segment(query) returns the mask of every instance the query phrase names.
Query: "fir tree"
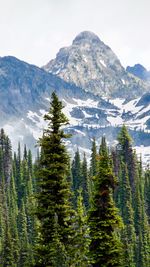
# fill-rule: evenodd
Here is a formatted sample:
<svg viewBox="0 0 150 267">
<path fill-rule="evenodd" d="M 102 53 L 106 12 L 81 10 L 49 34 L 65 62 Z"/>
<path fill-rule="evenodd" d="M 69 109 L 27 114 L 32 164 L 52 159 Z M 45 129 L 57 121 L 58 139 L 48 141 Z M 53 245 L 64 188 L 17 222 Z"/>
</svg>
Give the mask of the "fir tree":
<svg viewBox="0 0 150 267">
<path fill-rule="evenodd" d="M 5 227 L 5 231 L 4 244 L 3 253 L 2 258 L 3 256 L 3 261 L 2 266 L 5 267 L 14 267 L 16 266 L 15 263 L 13 255 L 12 236 L 11 238 L 11 235 L 10 230 L 8 217 L 6 215 Z"/>
<path fill-rule="evenodd" d="M 19 214 L 19 223 L 20 241 L 20 254 L 19 265 L 23 267 L 27 267 L 30 266 L 31 260 L 29 256 L 30 254 L 29 242 L 28 238 L 27 227 L 27 220 L 26 216 L 25 209 L 24 201 L 22 199 L 21 204 L 21 208 Z"/>
<path fill-rule="evenodd" d="M 74 199 L 74 205 L 76 208 L 77 202 L 78 191 L 82 183 L 82 175 L 81 162 L 79 150 L 77 148 L 77 150 L 74 157 L 72 164 L 72 169 L 71 167 L 73 181 L 73 185 Z"/>
<path fill-rule="evenodd" d="M 119 205 L 121 215 L 123 219 L 124 225 L 125 225 L 121 235 L 124 246 L 123 249 L 124 249 L 123 254 L 124 252 L 124 267 L 135 267 L 135 255 L 136 241 L 136 237 L 134 225 L 134 212 L 132 206 L 132 202 L 131 189 L 128 174 L 127 167 L 122 161 L 120 168 L 120 181 L 118 193 L 119 200 L 118 207 Z"/>
<path fill-rule="evenodd" d="M 117 147 L 118 153 L 119 156 L 122 161 L 127 164 L 127 166 L 129 178 L 132 194 L 133 195 L 134 195 L 135 189 L 135 183 L 137 167 L 136 160 L 136 156 L 132 148 L 132 140 L 129 134 L 126 126 L 124 125 L 123 125 L 120 132 L 118 136 L 118 142 L 119 142 Z"/>
<path fill-rule="evenodd" d="M 89 229 L 86 211 L 83 202 L 82 190 L 80 187 L 78 194 L 77 203 L 77 207 L 75 219 L 75 234 L 74 241 L 76 249 L 75 251 L 74 262 L 74 267 L 80 267 L 80 266 L 84 267 L 88 267 L 89 265 L 89 261 L 88 257 L 90 240 L 89 235 Z"/>
<path fill-rule="evenodd" d="M 94 177 L 97 175 L 97 164 L 98 166 L 97 161 L 97 150 L 95 138 L 94 138 L 92 142 L 92 148 L 91 159 L 90 170 L 90 174 L 93 178 Z"/>
<path fill-rule="evenodd" d="M 145 173 L 145 178 L 144 191 L 144 195 L 146 210 L 149 222 L 150 224 L 150 171 L 148 168 Z"/>
<path fill-rule="evenodd" d="M 94 181 L 97 174 L 98 168 L 98 161 L 97 150 L 95 138 L 94 138 L 92 142 L 91 155 L 90 165 L 89 178 L 88 184 L 89 200 L 89 207 L 91 204 L 93 195 L 94 187 Z"/>
<path fill-rule="evenodd" d="M 83 194 L 83 201 L 86 208 L 90 207 L 89 206 L 89 179 L 87 166 L 87 162 L 86 157 L 84 152 L 84 155 L 82 165 L 82 181 L 81 185 Z"/>
<path fill-rule="evenodd" d="M 112 191 L 114 188 L 116 182 L 112 172 L 109 156 L 108 154 L 105 139 L 101 144 L 99 166 L 99 168 L 95 183 L 95 190 L 93 198 L 93 205 L 91 209 L 89 214 L 90 232 L 91 241 L 90 248 L 90 254 L 92 266 L 95 267 L 101 266 L 102 267 L 115 266 L 122 267 L 122 250 L 122 246 L 117 235 L 117 231 L 122 225 L 121 217 L 118 215 L 118 211 L 114 203 L 112 196 Z"/>
<path fill-rule="evenodd" d="M 132 148 L 131 138 L 128 133 L 127 128 L 123 126 L 119 135 L 118 139 L 119 143 L 117 147 L 119 166 L 119 186 L 116 195 L 117 204 L 120 209 L 124 221 L 125 227 L 122 236 L 124 244 L 126 244 L 126 248 L 124 251 L 126 254 L 126 258 L 128 257 L 128 266 L 134 266 L 139 267 L 148 265 L 149 257 L 149 228 L 148 221 L 146 213 L 144 196 L 145 196 L 143 172 L 142 171 L 142 161 L 138 162 L 137 157 L 135 152 Z"/>
<path fill-rule="evenodd" d="M 67 179 L 68 172 L 69 160 L 63 140 L 68 137 L 64 132 L 61 127 L 62 126 L 68 124 L 68 120 L 62 112 L 63 105 L 58 99 L 57 95 L 53 92 L 52 97 L 51 106 L 49 112 L 45 117 L 48 122 L 48 128 L 44 132 L 43 136 L 40 140 L 41 152 L 40 164 L 40 168 L 38 172 L 39 186 L 40 190 L 37 197 L 38 203 L 37 212 L 37 216 L 40 222 L 40 238 L 38 247 L 38 251 L 39 259 L 36 266 L 55 266 L 53 263 L 54 259 L 51 253 L 51 250 L 56 247 L 56 243 L 58 243 L 58 238 L 62 246 L 60 247 L 68 251 L 68 247 L 70 242 L 71 231 L 70 224 L 70 217 L 72 212 L 69 200 L 70 200 L 70 188 Z M 56 217 L 57 219 L 57 233 L 56 230 Z M 56 236 L 57 240 L 54 240 Z"/>
<path fill-rule="evenodd" d="M 17 197 L 15 185 L 13 174 L 12 173 L 9 188 L 10 201 L 9 202 L 9 211 L 10 225 L 10 229 L 12 240 L 12 249 L 14 257 L 16 264 L 18 263 L 20 249 L 19 238 L 17 223 L 18 213 Z"/>
</svg>

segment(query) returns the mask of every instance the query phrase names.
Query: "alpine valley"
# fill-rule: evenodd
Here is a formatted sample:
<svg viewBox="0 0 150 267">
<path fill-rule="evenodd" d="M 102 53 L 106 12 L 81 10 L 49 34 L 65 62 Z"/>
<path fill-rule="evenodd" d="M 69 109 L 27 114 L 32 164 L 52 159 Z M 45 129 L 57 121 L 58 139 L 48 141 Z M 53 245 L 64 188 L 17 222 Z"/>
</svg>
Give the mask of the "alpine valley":
<svg viewBox="0 0 150 267">
<path fill-rule="evenodd" d="M 29 148 L 35 149 L 34 145 L 42 133 L 45 123 L 42 116 L 48 111 L 51 93 L 55 91 L 64 104 L 64 111 L 70 123 L 65 130 L 73 135 L 67 142 L 68 148 L 71 154 L 79 147 L 80 151 L 89 154 L 92 140 L 95 136 L 97 142 L 100 143 L 101 136 L 106 135 L 109 145 L 113 146 L 120 128 L 123 124 L 127 125 L 130 133 L 134 140 L 134 146 L 137 150 L 138 155 L 142 154 L 143 160 L 147 164 L 150 154 L 150 74 L 144 67 L 138 64 L 133 67 L 124 68 L 117 57 L 110 48 L 101 41 L 98 36 L 91 32 L 86 31 L 77 35 L 70 47 L 61 48 L 55 59 L 49 61 L 46 65 L 41 68 L 31 65 L 11 56 L 1 57 L 0 60 L 0 116 L 1 114 L 0 127 L 4 127 L 12 142 L 15 149 L 19 140 L 22 144 L 26 143 Z"/>
</svg>

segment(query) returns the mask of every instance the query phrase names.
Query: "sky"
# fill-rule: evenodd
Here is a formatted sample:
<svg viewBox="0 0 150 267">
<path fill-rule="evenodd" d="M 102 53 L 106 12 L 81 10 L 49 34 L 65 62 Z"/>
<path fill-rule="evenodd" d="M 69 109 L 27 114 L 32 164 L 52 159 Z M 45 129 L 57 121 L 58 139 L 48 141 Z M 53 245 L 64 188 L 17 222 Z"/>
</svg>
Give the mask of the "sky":
<svg viewBox="0 0 150 267">
<path fill-rule="evenodd" d="M 76 35 L 83 31 L 88 30 L 93 32 L 98 35 L 100 39 L 112 49 L 118 57 L 125 68 L 128 65 L 132 66 L 135 64 L 140 63 L 150 70 L 150 0 L 0 0 L 0 57 L 9 55 L 14 56 L 29 63 L 39 66 L 43 66 L 53 58 L 55 58 L 56 54 L 60 48 L 71 44 Z"/>
</svg>

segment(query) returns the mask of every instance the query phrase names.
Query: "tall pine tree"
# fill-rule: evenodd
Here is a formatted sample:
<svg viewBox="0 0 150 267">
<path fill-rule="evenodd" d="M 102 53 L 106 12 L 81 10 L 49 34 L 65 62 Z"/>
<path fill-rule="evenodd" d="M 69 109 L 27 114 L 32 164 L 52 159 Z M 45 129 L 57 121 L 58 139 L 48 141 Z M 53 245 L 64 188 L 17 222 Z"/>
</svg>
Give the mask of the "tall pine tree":
<svg viewBox="0 0 150 267">
<path fill-rule="evenodd" d="M 72 232 L 70 225 L 70 219 L 72 210 L 70 204 L 70 188 L 67 179 L 69 163 L 69 160 L 64 143 L 64 139 L 68 137 L 61 127 L 69 123 L 62 111 L 63 107 L 56 94 L 52 92 L 51 105 L 49 112 L 45 117 L 45 119 L 48 123 L 48 128 L 44 132 L 43 136 L 40 140 L 41 151 L 40 166 L 38 172 L 38 176 L 39 192 L 37 196 L 38 205 L 37 208 L 37 216 L 40 222 L 40 233 L 38 249 L 38 261 L 35 266 L 56 266 L 57 260 L 58 259 L 54 256 L 58 254 L 55 252 L 56 244 L 60 243 L 60 248 L 64 250 L 67 255 L 66 257 L 70 257 L 67 253 L 70 241 L 71 232 Z M 67 258 L 66 262 L 69 260 Z"/>
<path fill-rule="evenodd" d="M 113 174 L 104 136 L 101 144 L 100 152 L 99 167 L 95 182 L 95 190 L 93 198 L 93 204 L 89 214 L 90 233 L 91 241 L 90 248 L 90 252 L 91 262 L 93 267 L 107 267 L 111 266 L 122 267 L 122 254 L 121 243 L 117 235 L 117 231 L 122 225 L 121 217 L 118 215 L 118 211 L 114 203 L 112 195 L 112 191 L 115 186 L 115 178 Z"/>
</svg>

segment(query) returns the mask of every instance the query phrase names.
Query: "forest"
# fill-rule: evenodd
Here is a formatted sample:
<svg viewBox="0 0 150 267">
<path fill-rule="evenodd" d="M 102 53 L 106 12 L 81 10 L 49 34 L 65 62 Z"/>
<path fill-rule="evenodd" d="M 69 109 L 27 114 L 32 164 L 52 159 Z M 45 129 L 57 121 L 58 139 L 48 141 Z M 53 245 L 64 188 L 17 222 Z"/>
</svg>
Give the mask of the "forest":
<svg viewBox="0 0 150 267">
<path fill-rule="evenodd" d="M 82 155 L 78 148 L 72 160 L 70 158 L 64 141 L 71 137 L 65 133 L 64 126 L 69 123 L 63 112 L 63 104 L 53 92 L 49 111 L 44 117 L 48 125 L 38 142 L 37 157 L 33 160 L 31 150 L 24 145 L 24 150 L 18 143 L 18 152 L 13 152 L 10 140 L 2 128 L 0 132 L 0 266 L 5 267 L 99 267 L 150 267 L 150 167 L 143 168 L 141 159 L 133 148 L 133 141 L 129 135 L 127 127 L 123 125 L 118 136 L 118 144 L 112 148 L 107 146 L 106 136 L 101 137 L 101 143 L 97 145 L 97 140 L 93 137 L 89 165 L 86 154 Z"/>
</svg>

